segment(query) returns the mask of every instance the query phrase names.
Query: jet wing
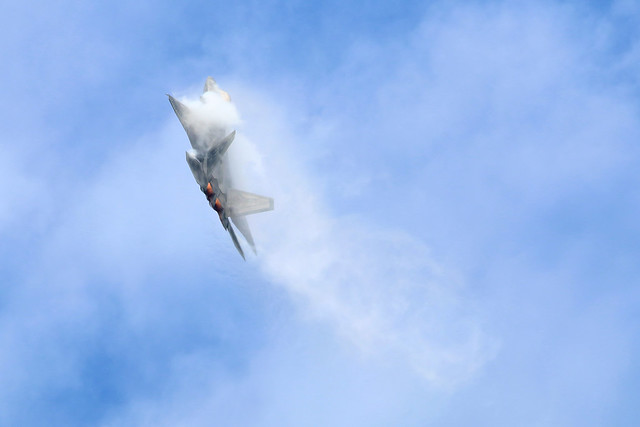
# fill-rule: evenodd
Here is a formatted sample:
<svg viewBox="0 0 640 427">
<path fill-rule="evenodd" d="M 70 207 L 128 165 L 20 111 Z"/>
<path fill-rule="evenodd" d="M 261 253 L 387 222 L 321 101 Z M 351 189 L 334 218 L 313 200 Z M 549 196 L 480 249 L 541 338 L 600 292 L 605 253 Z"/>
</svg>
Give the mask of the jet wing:
<svg viewBox="0 0 640 427">
<path fill-rule="evenodd" d="M 212 179 L 214 170 L 222 160 L 224 155 L 233 141 L 235 137 L 236 132 L 234 129 L 230 134 L 223 138 L 215 142 L 212 148 L 206 153 L 205 158 L 204 165 L 206 166 L 205 173 L 207 179 Z"/>
<path fill-rule="evenodd" d="M 192 147 L 196 148 L 198 144 L 197 143 L 197 137 L 190 124 L 190 118 L 191 112 L 189 108 L 185 105 L 170 95 L 167 94 L 174 111 L 186 132 L 191 143 Z"/>
<path fill-rule="evenodd" d="M 273 210 L 274 208 L 274 202 L 272 198 L 261 196 L 254 194 L 234 189 L 230 189 L 227 194 L 227 209 L 230 217 L 235 217 L 258 213 Z"/>
<path fill-rule="evenodd" d="M 206 178 L 205 173 L 203 169 L 201 161 L 198 159 L 194 153 L 187 151 L 186 154 L 186 159 L 189 166 L 196 181 L 201 188 L 206 186 L 208 182 Z"/>
</svg>

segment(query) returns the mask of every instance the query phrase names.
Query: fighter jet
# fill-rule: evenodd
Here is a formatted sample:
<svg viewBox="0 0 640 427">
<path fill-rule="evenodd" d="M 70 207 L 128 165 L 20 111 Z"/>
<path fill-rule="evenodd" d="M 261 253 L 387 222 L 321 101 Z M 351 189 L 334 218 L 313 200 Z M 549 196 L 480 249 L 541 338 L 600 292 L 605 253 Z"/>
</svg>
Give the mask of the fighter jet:
<svg viewBox="0 0 640 427">
<path fill-rule="evenodd" d="M 235 130 L 227 134 L 227 130 L 213 120 L 202 120 L 201 114 L 167 94 L 172 107 L 185 130 L 189 139 L 192 149 L 186 152 L 186 160 L 196 181 L 200 187 L 211 207 L 216 211 L 224 229 L 228 231 L 235 247 L 245 260 L 245 255 L 231 223 L 238 229 L 252 249 L 256 253 L 255 244 L 245 215 L 273 210 L 274 202 L 272 198 L 257 195 L 232 188 L 232 182 L 226 153 L 236 134 Z M 214 96 L 218 96 L 227 102 L 231 101 L 228 93 L 220 89 L 212 77 L 208 77 L 205 84 L 203 94 L 200 98 L 200 102 L 204 104 Z"/>
</svg>

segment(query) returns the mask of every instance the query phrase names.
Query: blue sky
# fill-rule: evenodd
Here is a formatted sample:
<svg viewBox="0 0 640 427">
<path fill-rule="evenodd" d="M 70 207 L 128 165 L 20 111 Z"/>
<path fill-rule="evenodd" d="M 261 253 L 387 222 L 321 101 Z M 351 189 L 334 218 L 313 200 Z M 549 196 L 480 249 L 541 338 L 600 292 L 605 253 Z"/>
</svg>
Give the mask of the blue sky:
<svg viewBox="0 0 640 427">
<path fill-rule="evenodd" d="M 638 425 L 639 359 L 640 156 L 640 4 L 629 0 L 605 2 L 385 2 L 144 2 L 4 4 L 0 42 L 3 103 L 0 156 L 0 425 L 193 425 L 481 426 Z M 231 95 L 243 120 L 230 154 L 243 173 L 243 189 L 276 198 L 276 211 L 250 218 L 260 254 L 243 263 L 207 205 L 183 160 L 188 141 L 164 94 L 196 95 L 209 74 Z"/>
</svg>

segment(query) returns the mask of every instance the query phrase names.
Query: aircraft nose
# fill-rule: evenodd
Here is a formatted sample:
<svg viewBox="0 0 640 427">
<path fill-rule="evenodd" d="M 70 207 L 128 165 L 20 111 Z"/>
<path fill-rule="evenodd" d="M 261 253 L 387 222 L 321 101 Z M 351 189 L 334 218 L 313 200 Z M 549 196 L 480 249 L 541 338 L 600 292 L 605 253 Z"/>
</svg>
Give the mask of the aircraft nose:
<svg viewBox="0 0 640 427">
<path fill-rule="evenodd" d="M 207 92 L 214 91 L 217 86 L 216 80 L 212 78 L 214 77 L 208 76 L 206 82 L 205 81 L 204 91 L 202 92 L 206 93 Z"/>
</svg>

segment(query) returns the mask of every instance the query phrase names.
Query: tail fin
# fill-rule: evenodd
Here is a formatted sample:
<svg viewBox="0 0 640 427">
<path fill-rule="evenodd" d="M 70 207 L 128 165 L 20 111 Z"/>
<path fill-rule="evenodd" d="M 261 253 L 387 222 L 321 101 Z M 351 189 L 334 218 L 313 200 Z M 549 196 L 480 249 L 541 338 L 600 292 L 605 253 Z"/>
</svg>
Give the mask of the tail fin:
<svg viewBox="0 0 640 427">
<path fill-rule="evenodd" d="M 244 237 L 247 242 L 251 247 L 255 255 L 256 252 L 255 245 L 246 217 L 242 216 L 232 216 L 231 219 L 233 223 L 240 232 Z"/>
<path fill-rule="evenodd" d="M 230 225 L 229 224 L 228 231 L 236 248 L 244 260 L 246 260 L 245 256 L 237 238 L 234 231 L 232 226 Z"/>
</svg>

